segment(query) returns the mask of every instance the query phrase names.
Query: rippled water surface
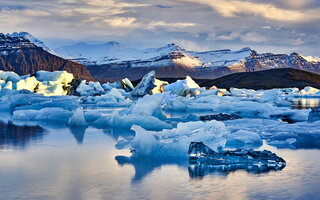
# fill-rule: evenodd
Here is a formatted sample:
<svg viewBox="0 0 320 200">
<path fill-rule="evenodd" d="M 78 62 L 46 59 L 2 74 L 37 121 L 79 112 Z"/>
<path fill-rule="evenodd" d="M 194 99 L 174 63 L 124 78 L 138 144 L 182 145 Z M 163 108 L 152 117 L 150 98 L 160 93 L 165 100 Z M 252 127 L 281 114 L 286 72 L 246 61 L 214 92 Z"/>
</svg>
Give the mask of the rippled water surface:
<svg viewBox="0 0 320 200">
<path fill-rule="evenodd" d="M 188 161 L 184 159 L 161 160 L 147 159 L 126 159 L 131 154 L 126 150 L 116 150 L 114 146 L 117 140 L 123 137 L 130 137 L 133 133 L 129 131 L 108 129 L 104 130 L 90 128 L 86 129 L 50 128 L 45 130 L 39 127 L 28 128 L 2 124 L 0 136 L 0 200 L 19 199 L 25 199 L 29 200 L 42 199 L 46 200 L 53 199 L 187 199 L 319 199 L 320 193 L 320 150 L 280 150 L 267 146 L 262 147 L 273 151 L 287 161 L 287 166 L 281 171 L 273 171 L 266 173 L 254 174 L 241 170 L 230 172 L 214 172 L 202 177 L 192 177 L 192 171 L 188 171 Z"/>
</svg>

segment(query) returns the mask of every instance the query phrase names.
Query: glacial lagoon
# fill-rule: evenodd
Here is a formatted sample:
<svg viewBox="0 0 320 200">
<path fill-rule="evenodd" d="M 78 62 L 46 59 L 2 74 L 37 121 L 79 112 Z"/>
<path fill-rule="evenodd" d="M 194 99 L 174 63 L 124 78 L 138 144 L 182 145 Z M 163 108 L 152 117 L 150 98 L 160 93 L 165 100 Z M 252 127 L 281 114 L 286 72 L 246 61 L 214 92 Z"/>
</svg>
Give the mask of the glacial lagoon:
<svg viewBox="0 0 320 200">
<path fill-rule="evenodd" d="M 0 142 L 0 200 L 15 199 L 22 199 L 26 200 L 41 199 L 49 200 L 54 199 L 174 199 L 305 199 L 317 199 L 320 194 L 319 186 L 320 182 L 320 149 L 279 149 L 265 144 L 258 149 L 268 149 L 287 160 L 287 166 L 279 171 L 271 171 L 263 173 L 250 173 L 244 170 L 224 171 L 215 171 L 206 173 L 202 176 L 195 175 L 189 168 L 188 159 L 181 158 L 171 159 L 142 158 L 130 159 L 131 154 L 128 149 L 120 150 L 115 148 L 117 141 L 134 135 L 133 131 L 120 129 L 106 128 L 102 129 L 94 128 L 75 128 L 48 126 L 43 128 L 39 126 L 31 127 L 21 127 L 10 124 L 1 123 Z"/>
</svg>

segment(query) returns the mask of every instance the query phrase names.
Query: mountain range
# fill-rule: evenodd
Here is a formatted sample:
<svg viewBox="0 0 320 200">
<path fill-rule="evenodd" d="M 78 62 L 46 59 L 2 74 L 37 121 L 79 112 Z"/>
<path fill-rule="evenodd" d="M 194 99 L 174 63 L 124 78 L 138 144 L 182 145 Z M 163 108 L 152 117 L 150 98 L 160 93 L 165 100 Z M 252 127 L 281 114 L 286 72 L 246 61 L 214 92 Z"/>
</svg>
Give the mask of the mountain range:
<svg viewBox="0 0 320 200">
<path fill-rule="evenodd" d="M 320 74 L 320 59 L 313 57 L 305 57 L 297 53 L 285 54 L 264 53 L 260 54 L 249 48 L 244 48 L 237 51 L 233 51 L 228 49 L 220 50 L 199 52 L 186 50 L 183 48 L 174 44 L 169 44 L 159 48 L 144 49 L 140 50 L 126 47 L 116 42 L 112 41 L 102 44 L 95 44 L 79 43 L 72 45 L 60 47 L 55 50 L 59 55 L 63 57 L 85 65 L 95 78 L 101 81 L 109 81 L 127 78 L 134 80 L 140 79 L 143 75 L 152 70 L 155 70 L 158 78 L 182 78 L 188 75 L 196 79 L 215 79 L 229 74 L 241 72 L 252 72 L 271 69 L 284 68 L 292 68 Z"/>
<path fill-rule="evenodd" d="M 297 53 L 285 54 L 259 53 L 249 48 L 244 48 L 237 51 L 233 51 L 228 49 L 220 50 L 199 52 L 186 50 L 175 44 L 171 44 L 158 48 L 141 49 L 129 48 L 117 42 L 113 41 L 101 44 L 88 44 L 83 42 L 72 45 L 63 46 L 53 50 L 48 47 L 40 40 L 25 32 L 9 34 L 0 34 L 0 69 L 14 71 L 20 75 L 28 74 L 32 74 L 39 70 L 53 71 L 58 70 L 65 70 L 72 73 L 77 77 L 88 80 L 97 80 L 102 82 L 119 80 L 125 78 L 132 80 L 139 80 L 147 73 L 152 70 L 156 71 L 157 78 L 173 79 L 182 78 L 188 75 L 195 79 L 216 79 L 231 74 L 241 72 L 253 72 L 273 69 L 292 68 L 320 74 L 320 58 L 310 57 L 305 57 Z"/>
<path fill-rule="evenodd" d="M 0 70 L 9 71 L 13 71 L 20 75 L 35 74 L 35 72 L 40 70 L 49 71 L 65 70 L 66 71 L 74 74 L 74 76 L 82 79 L 91 80 L 95 80 L 85 66 L 80 64 L 60 57 L 56 55 L 54 51 L 50 50 L 44 43 L 39 40 L 35 38 L 30 34 L 25 32 L 20 33 L 6 34 L 0 34 Z"/>
</svg>

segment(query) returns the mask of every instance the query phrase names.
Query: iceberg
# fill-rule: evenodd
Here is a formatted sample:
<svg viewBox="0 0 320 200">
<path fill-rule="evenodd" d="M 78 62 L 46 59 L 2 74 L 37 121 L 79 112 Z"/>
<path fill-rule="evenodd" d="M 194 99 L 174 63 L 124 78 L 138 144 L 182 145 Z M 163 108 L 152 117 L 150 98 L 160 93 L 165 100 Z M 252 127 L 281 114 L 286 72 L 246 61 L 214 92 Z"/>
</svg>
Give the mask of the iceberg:
<svg viewBox="0 0 320 200">
<path fill-rule="evenodd" d="M 164 89 L 166 92 L 170 92 L 179 96 L 186 96 L 190 95 L 191 96 L 196 96 L 200 94 L 200 86 L 190 77 L 188 76 L 187 75 L 185 80 L 179 80 L 164 87 Z"/>
<path fill-rule="evenodd" d="M 243 130 L 239 130 L 229 135 L 227 139 L 225 147 L 234 148 L 240 148 L 255 147 L 260 147 L 263 143 L 261 137 L 257 133 L 249 131 Z"/>
<path fill-rule="evenodd" d="M 158 93 L 163 93 L 164 91 L 164 86 L 162 86 L 167 84 L 167 82 L 161 81 L 155 78 L 155 71 L 150 71 L 149 73 L 144 76 L 139 84 L 135 87 L 131 93 L 133 97 L 134 96 L 141 97 L 141 96 L 150 95 Z"/>
<path fill-rule="evenodd" d="M 0 80 L 5 80 L 6 82 L 10 81 L 15 83 L 19 81 L 21 79 L 19 75 L 14 72 L 8 71 L 6 71 L 0 70 Z"/>
<path fill-rule="evenodd" d="M 231 150 L 223 150 L 215 151 L 211 149 L 202 142 L 191 142 L 188 150 L 189 156 L 189 173 L 192 177 L 203 176 L 210 172 L 221 171 L 233 171 L 237 169 L 244 169 L 250 172 L 264 172 L 272 170 L 279 170 L 283 169 L 286 165 L 286 161 L 282 158 L 278 156 L 270 151 L 265 150 L 261 151 L 247 150 L 243 149 Z"/>
<path fill-rule="evenodd" d="M 226 128 L 222 122 L 214 121 L 203 122 L 201 121 L 195 121 L 197 122 L 178 123 L 177 128 L 169 129 L 165 129 L 161 131 L 148 131 L 139 126 L 135 125 L 132 126 L 132 130 L 134 130 L 136 134 L 134 138 L 126 141 L 119 141 L 118 148 L 130 148 L 134 156 L 146 156 L 163 158 L 166 157 L 187 157 L 189 144 L 194 141 L 204 141 L 209 144 L 213 149 L 217 149 L 222 146 L 223 147 L 229 133 Z"/>
<path fill-rule="evenodd" d="M 303 95 L 313 95 L 317 93 L 318 91 L 319 93 L 319 89 L 312 87 L 306 87 L 300 91 L 300 94 Z"/>
<path fill-rule="evenodd" d="M 314 122 L 320 120 L 320 107 L 316 107 L 318 108 L 312 108 L 312 109 L 309 114 L 308 117 L 308 121 L 310 122 Z"/>
<path fill-rule="evenodd" d="M 86 127 L 88 126 L 84 116 L 84 112 L 82 107 L 78 108 L 76 110 L 68 121 L 68 125 L 72 127 L 74 126 L 81 127 Z"/>
<path fill-rule="evenodd" d="M 88 82 L 85 80 L 83 80 L 79 85 L 76 90 L 77 93 L 81 95 L 79 96 L 91 96 L 100 95 L 105 93 L 105 90 L 102 88 L 100 83 L 98 82 L 91 82 L 93 81 Z"/>
<path fill-rule="evenodd" d="M 61 108 L 42 108 L 44 109 L 36 110 L 22 110 L 14 111 L 13 114 L 12 119 L 13 121 L 24 122 L 29 122 L 33 123 L 35 122 L 39 122 L 47 124 L 48 123 L 57 124 L 61 124 L 65 125 L 69 123 L 68 122 L 69 118 L 73 115 L 72 111 L 65 110 Z"/>
<path fill-rule="evenodd" d="M 118 89 L 122 89 L 126 91 L 127 92 L 131 92 L 134 88 L 133 84 L 131 82 L 128 78 L 124 78 L 126 79 L 123 79 L 119 81 L 117 81 L 113 83 L 109 83 L 109 82 L 102 85 L 103 88 L 107 91 L 113 89 L 113 88 Z"/>
</svg>

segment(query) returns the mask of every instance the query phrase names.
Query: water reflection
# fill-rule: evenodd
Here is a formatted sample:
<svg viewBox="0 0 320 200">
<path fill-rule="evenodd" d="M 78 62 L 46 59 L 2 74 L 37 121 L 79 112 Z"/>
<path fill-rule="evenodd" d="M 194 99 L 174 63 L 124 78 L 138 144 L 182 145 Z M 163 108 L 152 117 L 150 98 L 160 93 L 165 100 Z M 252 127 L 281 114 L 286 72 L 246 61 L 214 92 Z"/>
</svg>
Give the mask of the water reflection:
<svg viewBox="0 0 320 200">
<path fill-rule="evenodd" d="M 15 147 L 24 148 L 29 144 L 29 142 L 38 140 L 42 139 L 45 134 L 44 129 L 39 126 L 18 126 L 11 123 L 6 123 L 0 122 L 0 148 L 6 147 L 7 146 L 11 146 Z"/>
<path fill-rule="evenodd" d="M 79 145 L 83 144 L 85 132 L 86 132 L 87 127 L 71 127 L 69 128 L 71 133 L 74 137 Z"/>
<path fill-rule="evenodd" d="M 201 178 L 207 175 L 212 175 L 227 176 L 229 173 L 234 172 L 238 170 L 243 170 L 248 172 L 249 173 L 258 174 L 262 173 L 266 173 L 270 171 L 277 171 L 269 168 L 260 168 L 256 165 L 244 164 L 234 164 L 214 165 L 210 165 L 203 163 L 198 162 L 200 163 L 191 163 L 188 168 L 190 178 Z"/>
<path fill-rule="evenodd" d="M 316 107 L 320 107 L 320 98 L 295 98 L 294 100 L 293 98 L 293 103 L 291 107 L 295 109 L 307 109 Z"/>
<path fill-rule="evenodd" d="M 166 165 L 175 165 L 183 168 L 187 168 L 188 166 L 188 160 L 182 158 L 160 159 L 148 157 L 132 157 L 120 156 L 116 156 L 115 159 L 118 163 L 118 165 L 122 166 L 127 164 L 133 166 L 135 170 L 135 174 L 133 178 L 132 177 L 132 182 L 138 182 L 142 180 L 150 174 L 155 170 L 161 168 L 161 166 Z"/>
<path fill-rule="evenodd" d="M 114 128 L 110 127 L 108 128 L 106 128 L 102 129 L 102 132 L 107 135 L 112 137 L 115 141 L 118 141 L 123 138 L 133 137 L 135 134 L 135 132 L 129 129 Z M 83 143 L 85 139 L 85 135 L 88 128 L 89 127 L 69 127 L 70 132 L 73 136 L 79 145 L 83 144 Z"/>
</svg>

